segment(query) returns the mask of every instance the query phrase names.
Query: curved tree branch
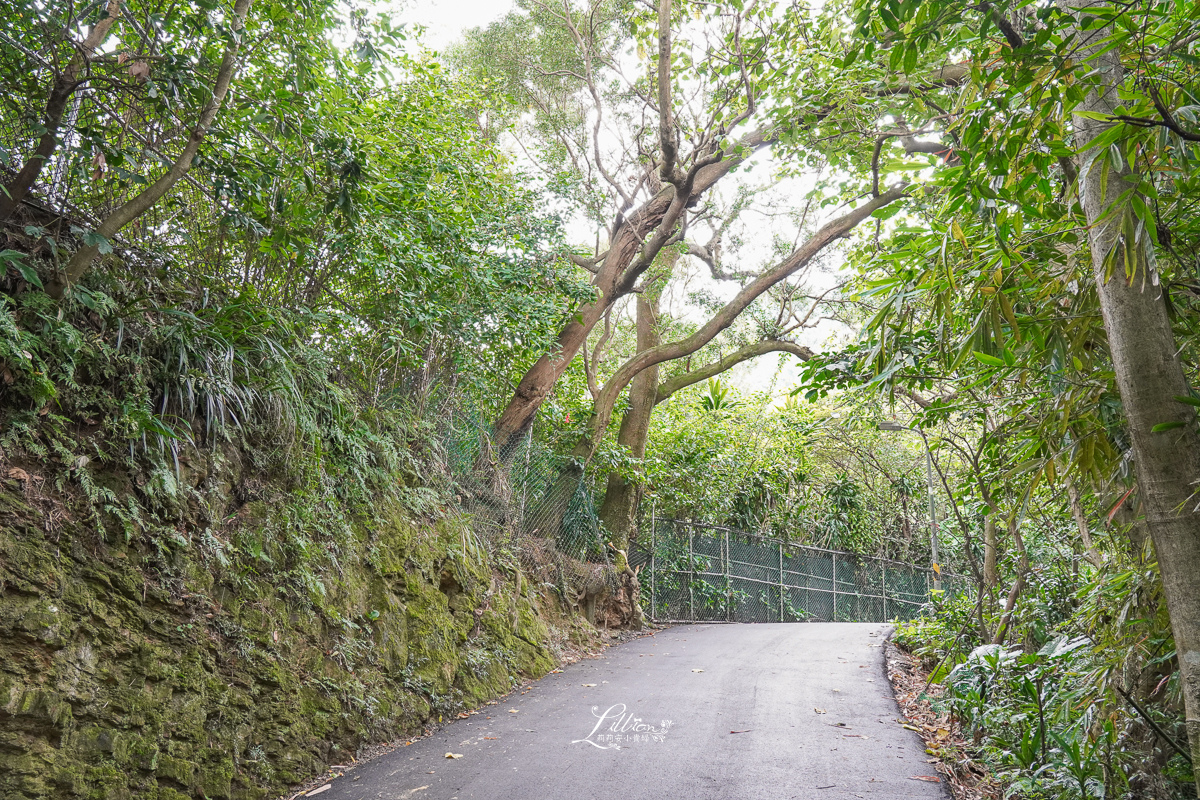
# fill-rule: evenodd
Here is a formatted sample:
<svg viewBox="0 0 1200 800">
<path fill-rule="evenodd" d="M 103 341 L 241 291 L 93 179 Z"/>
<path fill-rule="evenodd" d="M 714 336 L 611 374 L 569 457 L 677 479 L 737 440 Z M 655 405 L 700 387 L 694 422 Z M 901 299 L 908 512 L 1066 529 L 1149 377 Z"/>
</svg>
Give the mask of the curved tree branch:
<svg viewBox="0 0 1200 800">
<path fill-rule="evenodd" d="M 774 352 L 791 353 L 805 362 L 813 357 L 813 352 L 807 347 L 786 340 L 764 339 L 741 348 L 713 363 L 692 371 L 668 379 L 659 384 L 654 402 L 656 405 L 664 401 L 680 390 L 720 374 L 745 361 Z"/>
<path fill-rule="evenodd" d="M 235 0 L 231 23 L 231 39 L 226 46 L 216 77 L 211 98 L 201 111 L 185 146 L 168 170 L 144 190 L 122 204 L 100 223 L 95 233 L 105 239 L 110 239 L 128 224 L 148 211 L 190 170 L 202 144 L 226 97 L 236 68 L 242 33 L 252 0 Z M 63 283 L 50 284 L 51 293 L 60 296 L 67 286 L 77 282 L 91 265 L 99 253 L 99 245 L 88 244 L 80 247 L 68 264 Z"/>
<path fill-rule="evenodd" d="M 784 260 L 752 281 L 703 326 L 689 337 L 642 351 L 622 365 L 604 385 L 596 404 L 593 420 L 593 442 L 598 443 L 608 425 L 617 397 L 637 373 L 650 366 L 694 353 L 731 325 L 742 311 L 770 288 L 798 271 L 830 244 L 845 235 L 874 212 L 906 196 L 908 184 L 899 184 L 879 197 L 871 199 L 852 211 L 826 224 Z"/>
</svg>

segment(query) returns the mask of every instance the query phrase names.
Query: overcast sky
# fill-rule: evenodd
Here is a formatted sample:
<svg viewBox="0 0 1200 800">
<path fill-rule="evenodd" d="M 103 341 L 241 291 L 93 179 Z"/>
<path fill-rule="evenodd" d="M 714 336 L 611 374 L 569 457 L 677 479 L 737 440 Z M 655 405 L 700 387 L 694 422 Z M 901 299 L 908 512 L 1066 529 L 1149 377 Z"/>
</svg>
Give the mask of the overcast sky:
<svg viewBox="0 0 1200 800">
<path fill-rule="evenodd" d="M 432 49 L 437 50 L 456 39 L 465 29 L 485 25 L 508 11 L 513 5 L 511 0 L 410 0 L 394 4 L 398 9 L 398 19 L 405 22 L 421 24 L 428 28 L 423 41 Z"/>
</svg>

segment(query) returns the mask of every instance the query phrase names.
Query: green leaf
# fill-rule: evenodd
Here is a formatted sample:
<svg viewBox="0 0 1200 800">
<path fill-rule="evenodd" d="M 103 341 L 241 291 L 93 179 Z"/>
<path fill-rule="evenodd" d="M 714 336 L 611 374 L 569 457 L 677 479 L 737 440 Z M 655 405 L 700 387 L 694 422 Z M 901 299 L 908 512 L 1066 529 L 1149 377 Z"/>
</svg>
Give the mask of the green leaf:
<svg viewBox="0 0 1200 800">
<path fill-rule="evenodd" d="M 27 282 L 40 289 L 44 287 L 37 273 L 36 269 L 25 263 L 25 254 L 11 249 L 6 249 L 0 253 L 0 260 L 18 271 Z"/>
<path fill-rule="evenodd" d="M 95 232 L 89 232 L 84 234 L 81 238 L 84 244 L 90 246 L 94 246 L 98 249 L 99 253 L 105 255 L 113 253 L 112 243 L 109 239 Z"/>
<path fill-rule="evenodd" d="M 1185 422 L 1178 421 L 1172 422 L 1160 423 L 1152 427 L 1152 432 L 1162 432 L 1183 427 L 1188 424 Z"/>
<path fill-rule="evenodd" d="M 973 351 L 972 354 L 978 362 L 989 366 L 1002 367 L 1008 366 L 1003 359 L 978 351 Z"/>
<path fill-rule="evenodd" d="M 951 232 L 954 238 L 961 243 L 965 250 L 969 250 L 969 247 L 967 239 L 963 230 L 956 219 L 953 219 L 951 223 Z"/>
</svg>

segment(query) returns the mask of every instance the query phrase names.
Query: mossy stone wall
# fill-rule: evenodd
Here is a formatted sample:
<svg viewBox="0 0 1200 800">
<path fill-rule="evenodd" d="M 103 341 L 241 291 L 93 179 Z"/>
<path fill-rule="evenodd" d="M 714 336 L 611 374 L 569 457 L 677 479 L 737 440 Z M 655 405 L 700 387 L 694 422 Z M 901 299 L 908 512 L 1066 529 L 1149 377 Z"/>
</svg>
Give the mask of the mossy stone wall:
<svg viewBox="0 0 1200 800">
<path fill-rule="evenodd" d="M 404 736 L 443 716 L 509 690 L 518 676 L 539 676 L 554 667 L 541 602 L 518 571 L 496 569 L 454 517 L 419 524 L 403 511 L 380 511 L 332 556 L 321 558 L 307 600 L 282 593 L 272 570 L 255 571 L 252 561 L 220 562 L 187 545 L 157 555 L 56 513 L 57 505 L 31 490 L 31 482 L 0 477 L 0 797 L 10 800 L 53 798 L 269 798 L 327 766 L 347 760 L 361 743 Z M 236 537 L 268 530 L 278 507 L 247 502 L 237 512 Z"/>
</svg>

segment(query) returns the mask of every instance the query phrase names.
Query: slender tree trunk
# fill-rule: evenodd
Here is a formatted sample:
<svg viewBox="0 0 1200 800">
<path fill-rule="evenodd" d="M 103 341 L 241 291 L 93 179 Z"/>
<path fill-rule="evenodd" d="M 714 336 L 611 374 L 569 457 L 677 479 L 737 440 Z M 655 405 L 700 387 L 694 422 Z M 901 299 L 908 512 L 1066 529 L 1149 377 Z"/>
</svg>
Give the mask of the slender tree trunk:
<svg viewBox="0 0 1200 800">
<path fill-rule="evenodd" d="M 58 146 L 58 133 L 69 101 L 84 78 L 84 74 L 97 47 L 102 44 L 109 31 L 120 15 L 120 0 L 108 0 L 106 16 L 95 24 L 84 41 L 76 46 L 75 52 L 64 71 L 57 75 L 52 86 L 42 118 L 43 132 L 34 151 L 25 161 L 21 170 L 0 194 L 0 220 L 9 218 L 28 194 Z"/>
<path fill-rule="evenodd" d="M 1030 567 L 1030 563 L 1016 519 L 1015 515 L 1008 518 L 1008 530 L 1019 555 L 1018 570 L 1012 587 L 1007 597 L 1001 618 L 993 638 L 993 644 L 1003 644 L 1014 617 L 1016 604 L 1026 584 Z"/>
<path fill-rule="evenodd" d="M 183 150 L 166 172 L 149 186 L 114 210 L 100 224 L 94 233 L 109 240 L 124 227 L 148 211 L 189 171 L 204 139 L 223 103 L 236 69 L 241 35 L 252 0 L 236 0 L 233 11 L 232 30 L 234 39 L 226 46 L 214 85 L 212 97 L 202 110 Z M 69 262 L 62 282 L 55 281 L 48 288 L 52 295 L 61 296 L 66 287 L 79 281 L 100 252 L 99 245 L 82 245 Z"/>
<path fill-rule="evenodd" d="M 1131 506 L 1134 499 L 1130 498 L 1121 504 L 1113 515 L 1110 528 L 1114 525 L 1118 527 L 1128 540 L 1128 551 L 1130 556 L 1140 563 L 1146 560 L 1146 544 L 1149 537 L 1144 517 L 1139 516 Z"/>
<path fill-rule="evenodd" d="M 986 591 L 994 598 L 999 583 L 998 562 L 998 540 L 996 523 L 993 514 L 989 513 L 985 521 L 984 530 L 984 555 L 983 574 Z"/>
<path fill-rule="evenodd" d="M 659 367 L 655 365 L 637 374 L 631 382 L 628 408 L 623 415 L 618 436 L 618 444 L 628 449 L 634 459 L 644 458 L 652 413 L 655 405 L 658 389 Z M 617 549 L 627 550 L 630 536 L 634 528 L 641 488 L 638 484 L 615 472 L 608 476 L 606 490 L 599 514 Z M 657 346 L 660 340 L 657 324 L 659 299 L 656 291 L 652 297 L 638 296 L 636 313 L 637 347 L 638 352 Z"/>
<path fill-rule="evenodd" d="M 1184 698 L 1187 727 L 1193 762 L 1200 764 L 1200 517 L 1196 512 L 1195 490 L 1200 480 L 1200 442 L 1194 409 L 1173 399 L 1189 394 L 1162 292 L 1152 266 L 1149 235 L 1144 233 L 1141 241 L 1125 248 L 1120 240 L 1123 217 L 1133 211 L 1113 206 L 1132 185 L 1127 168 L 1107 170 L 1101 170 L 1101 160 L 1109 154 L 1092 151 L 1082 154 L 1081 165 L 1093 160 L 1091 169 L 1081 170 L 1079 192 L 1089 225 L 1089 241 L 1103 319 L 1134 453 L 1137 487 L 1150 535 L 1155 547 L 1174 636 Z M 1086 47 L 1087 70 L 1094 70 L 1097 84 L 1078 108 L 1074 120 L 1076 141 L 1083 146 L 1113 124 L 1104 118 L 1118 105 L 1117 89 L 1125 78 L 1116 48 L 1104 51 L 1101 42 L 1112 33 L 1109 29 L 1077 30 Z M 1090 6 L 1089 0 L 1069 0 L 1064 4 L 1078 14 Z M 1165 423 L 1179 423 L 1179 427 L 1154 433 L 1153 427 Z M 1137 258 L 1137 264 L 1126 263 L 1126 252 Z"/>
<path fill-rule="evenodd" d="M 1080 496 L 1073 480 L 1067 479 L 1067 486 L 1068 498 L 1073 516 L 1080 534 L 1083 547 L 1083 555 L 1094 567 L 1099 568 L 1102 564 L 1102 559 L 1091 537 L 1086 515 Z"/>
</svg>

